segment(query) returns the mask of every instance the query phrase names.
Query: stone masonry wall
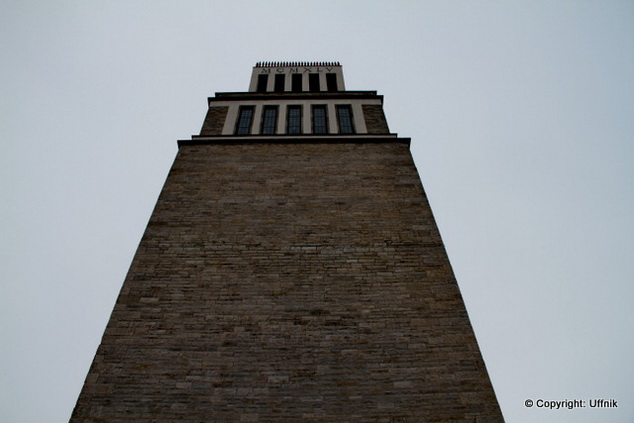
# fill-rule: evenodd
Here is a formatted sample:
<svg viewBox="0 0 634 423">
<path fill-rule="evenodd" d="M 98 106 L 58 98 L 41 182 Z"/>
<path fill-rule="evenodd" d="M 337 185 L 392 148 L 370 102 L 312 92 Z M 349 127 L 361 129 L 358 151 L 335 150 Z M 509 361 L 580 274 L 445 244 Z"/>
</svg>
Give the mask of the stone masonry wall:
<svg viewBox="0 0 634 423">
<path fill-rule="evenodd" d="M 367 129 L 369 134 L 385 134 L 389 133 L 389 130 L 386 118 L 383 109 L 382 105 L 364 105 L 362 106 Z"/>
<path fill-rule="evenodd" d="M 200 135 L 221 135 L 225 121 L 229 108 L 225 106 L 216 106 L 209 108 L 206 116 L 201 130 Z"/>
<path fill-rule="evenodd" d="M 502 418 L 450 265 L 406 143 L 393 141 L 374 143 L 276 143 L 184 145 L 180 149 L 134 259 L 70 422 L 337 422 L 407 423 L 416 422 L 502 422 Z"/>
</svg>

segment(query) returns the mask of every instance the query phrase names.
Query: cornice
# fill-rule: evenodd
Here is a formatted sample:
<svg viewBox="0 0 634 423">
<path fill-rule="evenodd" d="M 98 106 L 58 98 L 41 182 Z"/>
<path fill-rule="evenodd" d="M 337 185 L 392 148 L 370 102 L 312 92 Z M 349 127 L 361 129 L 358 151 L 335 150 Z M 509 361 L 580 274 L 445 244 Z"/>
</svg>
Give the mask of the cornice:
<svg viewBox="0 0 634 423">
<path fill-rule="evenodd" d="M 217 101 L 242 101 L 265 100 L 304 100 L 317 99 L 321 100 L 334 99 L 379 99 L 383 103 L 383 95 L 377 95 L 377 91 L 342 91 L 340 92 L 291 92 L 277 93 L 267 92 L 263 93 L 249 92 L 224 92 L 216 93 L 216 97 L 208 97 L 208 104 Z"/>
<path fill-rule="evenodd" d="M 409 146 L 411 142 L 411 138 L 402 138 L 395 134 L 383 134 L 377 135 L 367 134 L 345 135 L 334 134 L 332 135 L 291 135 L 278 134 L 274 135 L 251 135 L 239 136 L 233 135 L 203 136 L 195 135 L 189 140 L 177 140 L 179 148 L 185 146 L 209 144 L 270 144 L 292 144 L 315 143 L 332 144 L 339 143 L 403 143 Z"/>
</svg>

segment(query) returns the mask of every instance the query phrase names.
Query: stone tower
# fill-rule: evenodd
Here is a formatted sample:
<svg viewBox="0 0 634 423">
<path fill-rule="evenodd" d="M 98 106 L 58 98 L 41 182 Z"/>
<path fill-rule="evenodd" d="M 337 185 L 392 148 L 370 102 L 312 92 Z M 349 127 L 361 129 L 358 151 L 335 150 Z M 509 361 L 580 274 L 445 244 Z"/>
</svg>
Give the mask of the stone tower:
<svg viewBox="0 0 634 423">
<path fill-rule="evenodd" d="M 180 147 L 121 291 L 73 413 L 70 422 L 399 422 L 499 422 L 503 419 L 443 244 L 409 150 L 410 140 L 390 132 L 382 109 L 383 98 L 374 91 L 346 91 L 339 63 L 257 63 L 247 92 L 218 93 L 207 101 L 209 106 L 200 135 L 178 143 Z"/>
</svg>

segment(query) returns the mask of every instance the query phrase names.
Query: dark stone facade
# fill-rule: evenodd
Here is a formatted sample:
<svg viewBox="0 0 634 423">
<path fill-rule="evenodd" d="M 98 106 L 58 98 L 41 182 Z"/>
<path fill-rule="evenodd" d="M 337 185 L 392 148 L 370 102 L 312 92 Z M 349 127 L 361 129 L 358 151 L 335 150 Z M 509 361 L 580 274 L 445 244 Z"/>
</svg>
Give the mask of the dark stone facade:
<svg viewBox="0 0 634 423">
<path fill-rule="evenodd" d="M 205 136 L 221 135 L 223 128 L 229 108 L 230 107 L 224 106 L 217 106 L 213 107 L 209 107 L 201 130 L 200 135 Z"/>
<path fill-rule="evenodd" d="M 232 142 L 182 144 L 132 264 L 70 422 L 384 422 L 502 422 L 502 417 L 453 274 L 405 139 L 387 138 L 379 140 Z"/>
<path fill-rule="evenodd" d="M 367 130 L 369 134 L 385 134 L 389 133 L 389 130 L 386 118 L 383 109 L 382 105 L 363 105 L 362 107 L 366 124 Z"/>
</svg>

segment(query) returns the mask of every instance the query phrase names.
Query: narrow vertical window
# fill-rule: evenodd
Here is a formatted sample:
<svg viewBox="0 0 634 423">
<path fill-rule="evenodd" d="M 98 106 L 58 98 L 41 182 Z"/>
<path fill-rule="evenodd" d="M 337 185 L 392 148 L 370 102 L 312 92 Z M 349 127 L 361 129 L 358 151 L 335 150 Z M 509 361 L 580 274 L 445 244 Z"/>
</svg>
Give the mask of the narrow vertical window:
<svg viewBox="0 0 634 423">
<path fill-rule="evenodd" d="M 277 110 L 278 110 L 277 106 L 265 106 L 263 110 L 262 122 L 262 126 L 261 133 L 264 134 L 275 134 L 277 119 Z"/>
<path fill-rule="evenodd" d="M 288 106 L 287 111 L 287 134 L 301 134 L 301 106 Z"/>
<path fill-rule="evenodd" d="M 318 134 L 328 134 L 327 119 L 327 113 L 325 105 L 320 105 L 318 106 L 313 106 L 312 113 L 313 133 Z"/>
<path fill-rule="evenodd" d="M 301 74 L 292 74 L 292 80 L 291 78 L 292 88 L 292 92 L 302 92 L 303 89 L 302 84 L 303 75 Z"/>
<path fill-rule="evenodd" d="M 253 113 L 253 106 L 241 106 L 239 110 L 239 114 L 235 132 L 237 136 L 238 135 L 246 135 L 250 133 L 252 119 Z"/>
<path fill-rule="evenodd" d="M 339 133 L 344 134 L 353 134 L 354 132 L 352 117 L 351 107 L 347 105 L 343 106 L 337 106 L 337 115 L 339 127 Z"/>
<path fill-rule="evenodd" d="M 259 92 L 266 92 L 268 80 L 268 74 L 259 74 L 258 77 L 257 87 L 256 91 Z"/>
<path fill-rule="evenodd" d="M 337 80 L 336 74 L 334 73 L 330 73 L 326 74 L 326 80 L 327 90 L 330 92 L 334 92 L 338 91 Z"/>
<path fill-rule="evenodd" d="M 276 74 L 275 76 L 274 89 L 275 92 L 282 92 L 284 91 L 285 79 L 285 74 Z"/>
<path fill-rule="evenodd" d="M 320 87 L 319 74 L 317 73 L 309 73 L 309 91 L 313 92 L 317 92 L 320 91 Z"/>
</svg>

